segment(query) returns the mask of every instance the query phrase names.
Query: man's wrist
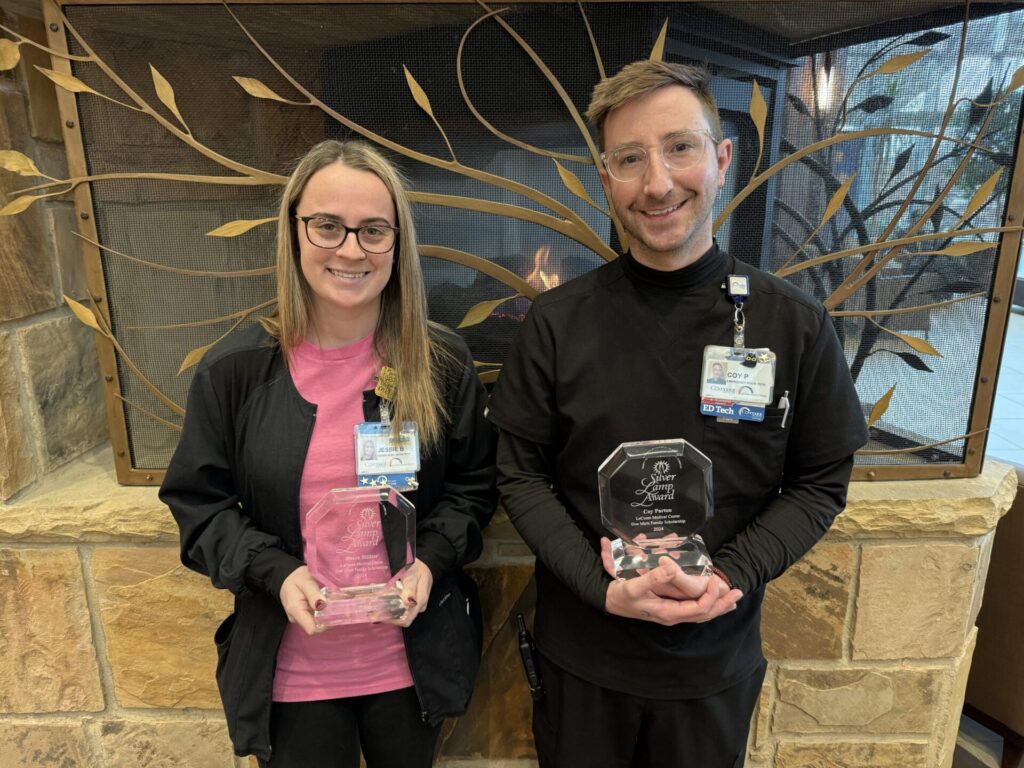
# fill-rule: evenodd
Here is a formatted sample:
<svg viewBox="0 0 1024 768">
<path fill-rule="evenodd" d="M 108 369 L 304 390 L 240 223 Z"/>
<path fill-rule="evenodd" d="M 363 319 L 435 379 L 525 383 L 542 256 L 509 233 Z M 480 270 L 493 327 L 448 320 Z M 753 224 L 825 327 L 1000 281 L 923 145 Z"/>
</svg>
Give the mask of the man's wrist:
<svg viewBox="0 0 1024 768">
<path fill-rule="evenodd" d="M 730 590 L 734 588 L 730 578 L 719 568 L 716 566 L 712 566 L 712 573 L 720 578 L 726 585 Z"/>
</svg>

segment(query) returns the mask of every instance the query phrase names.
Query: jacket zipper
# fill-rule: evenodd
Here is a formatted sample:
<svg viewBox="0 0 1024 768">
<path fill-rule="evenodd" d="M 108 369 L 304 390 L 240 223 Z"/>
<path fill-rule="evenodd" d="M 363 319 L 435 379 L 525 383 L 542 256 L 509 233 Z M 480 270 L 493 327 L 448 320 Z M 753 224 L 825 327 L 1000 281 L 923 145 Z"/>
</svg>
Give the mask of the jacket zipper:
<svg viewBox="0 0 1024 768">
<path fill-rule="evenodd" d="M 306 434 L 303 464 L 308 451 L 317 415 L 317 410 L 314 405 Z M 271 707 L 266 707 L 266 721 L 264 729 L 268 755 L 272 754 L 273 750 L 270 737 L 270 715 Z M 270 678 L 270 687 L 272 691 L 273 681 L 276 671 L 276 659 L 280 649 L 280 645 L 283 640 L 283 630 L 275 650 L 274 657 L 275 661 L 271 669 Z M 301 472 L 298 481 L 301 484 Z M 301 523 L 299 540 L 301 541 Z"/>
</svg>

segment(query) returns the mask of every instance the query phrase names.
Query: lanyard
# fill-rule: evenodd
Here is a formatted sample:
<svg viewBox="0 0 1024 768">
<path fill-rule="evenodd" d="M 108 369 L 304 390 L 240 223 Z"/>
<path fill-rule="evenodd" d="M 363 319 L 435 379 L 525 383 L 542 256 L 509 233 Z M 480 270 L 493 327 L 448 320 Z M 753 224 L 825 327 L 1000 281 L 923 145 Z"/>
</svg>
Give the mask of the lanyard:
<svg viewBox="0 0 1024 768">
<path fill-rule="evenodd" d="M 749 297 L 749 277 L 745 275 L 729 274 L 726 278 L 725 288 L 727 296 L 734 304 L 733 328 L 734 347 L 740 348 L 745 346 L 745 317 L 743 311 L 744 301 Z"/>
</svg>

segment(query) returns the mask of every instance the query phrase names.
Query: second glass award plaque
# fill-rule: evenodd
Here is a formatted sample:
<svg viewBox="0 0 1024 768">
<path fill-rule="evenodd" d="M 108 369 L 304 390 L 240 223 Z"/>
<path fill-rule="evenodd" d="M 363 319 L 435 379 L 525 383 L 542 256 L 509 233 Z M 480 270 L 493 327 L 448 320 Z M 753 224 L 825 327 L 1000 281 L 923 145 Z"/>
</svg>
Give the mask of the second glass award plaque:
<svg viewBox="0 0 1024 768">
<path fill-rule="evenodd" d="M 400 596 L 402 575 L 415 560 L 415 510 L 411 502 L 391 486 L 336 489 L 329 492 L 308 511 L 306 519 L 307 563 L 311 574 L 321 586 L 326 606 L 313 614 L 320 627 L 375 622 L 401 617 L 405 607 Z"/>
<path fill-rule="evenodd" d="M 685 440 L 673 439 L 623 443 L 603 462 L 598 471 L 600 504 L 602 523 L 619 538 L 611 542 L 616 574 L 619 578 L 632 578 L 645 569 L 657 567 L 660 557 L 672 557 L 686 573 L 705 576 L 710 575 L 712 564 L 700 532 L 713 513 L 711 460 Z"/>
</svg>

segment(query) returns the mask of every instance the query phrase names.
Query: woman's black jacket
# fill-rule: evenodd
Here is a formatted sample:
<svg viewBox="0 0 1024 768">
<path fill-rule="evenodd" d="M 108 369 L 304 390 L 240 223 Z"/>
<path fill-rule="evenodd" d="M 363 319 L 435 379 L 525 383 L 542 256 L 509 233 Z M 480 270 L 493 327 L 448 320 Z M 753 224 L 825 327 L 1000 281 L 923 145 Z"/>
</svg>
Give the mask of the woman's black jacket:
<svg viewBox="0 0 1024 768">
<path fill-rule="evenodd" d="M 282 581 L 303 562 L 298 504 L 300 481 L 317 408 L 301 398 L 290 376 L 279 345 L 259 325 L 226 338 L 206 354 L 191 385 L 183 432 L 159 493 L 179 524 L 182 563 L 235 594 L 234 611 L 217 630 L 217 680 L 235 753 L 270 758 L 269 724 L 276 656 L 287 620 L 278 598 Z M 460 570 L 481 552 L 481 530 L 494 511 L 494 434 L 483 416 L 486 395 L 465 344 L 451 332 L 431 330 L 454 356 L 444 375 L 444 399 L 450 419 L 439 447 L 422 455 L 418 490 L 406 494 L 417 508 L 417 557 L 429 567 L 434 579 L 428 607 L 403 634 L 423 720 L 432 723 L 465 712 L 479 664 L 480 644 L 479 608 L 472 583 Z M 366 420 L 379 420 L 379 400 L 372 391 L 364 393 L 363 407 Z"/>
</svg>

